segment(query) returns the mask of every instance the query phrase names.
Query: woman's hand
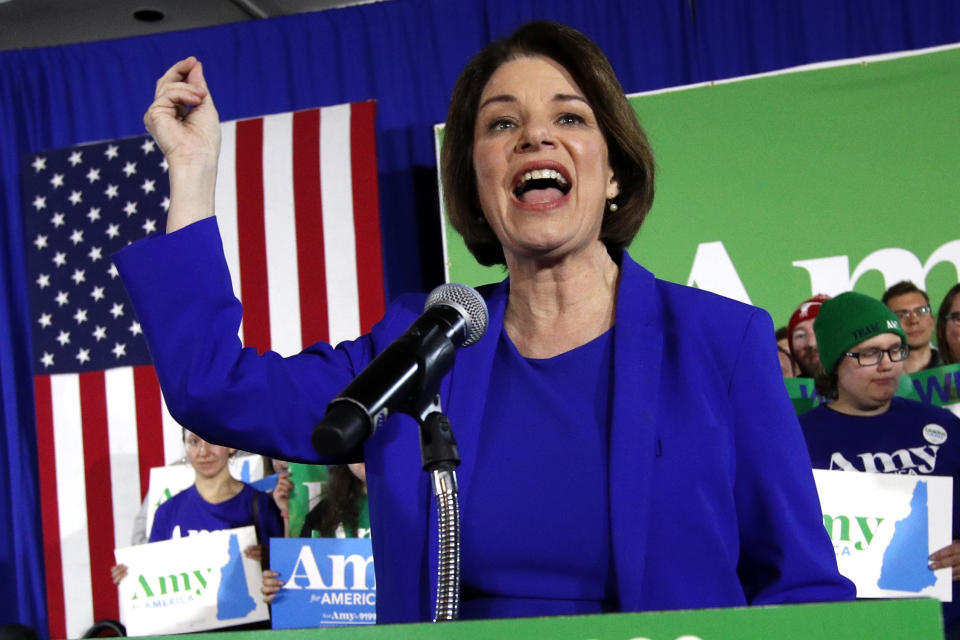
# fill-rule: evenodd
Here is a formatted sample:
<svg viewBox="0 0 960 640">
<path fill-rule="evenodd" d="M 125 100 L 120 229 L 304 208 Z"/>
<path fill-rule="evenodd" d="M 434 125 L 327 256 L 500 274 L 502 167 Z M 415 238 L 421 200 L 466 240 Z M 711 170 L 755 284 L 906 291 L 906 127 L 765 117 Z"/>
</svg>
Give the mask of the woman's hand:
<svg viewBox="0 0 960 640">
<path fill-rule="evenodd" d="M 195 221 L 213 214 L 217 164 L 220 148 L 220 134 L 219 117 L 205 80 L 201 63 L 191 56 L 174 64 L 157 82 L 155 97 L 144 116 L 145 125 L 167 159 L 171 190 L 171 199 L 168 213 L 167 232 L 171 232 Z"/>
<path fill-rule="evenodd" d="M 954 541 L 953 543 L 937 551 L 930 555 L 930 568 L 935 570 L 948 567 L 952 568 L 952 581 L 960 581 L 960 541 Z"/>
<path fill-rule="evenodd" d="M 278 473 L 278 477 L 277 484 L 273 490 L 272 495 L 275 503 L 278 507 L 283 521 L 283 533 L 284 537 L 289 537 L 289 501 L 291 492 L 293 488 L 293 484 L 290 479 L 290 471 L 283 471 Z"/>
<path fill-rule="evenodd" d="M 115 585 L 119 584 L 122 579 L 126 577 L 128 571 L 128 567 L 123 564 L 114 565 L 110 570 L 112 579 Z"/>
<path fill-rule="evenodd" d="M 290 478 L 290 471 L 279 473 L 277 483 L 272 492 L 273 499 L 282 514 L 288 513 L 289 502 L 290 494 L 293 488 L 293 484 Z"/>
<path fill-rule="evenodd" d="M 244 550 L 244 556 L 251 559 L 261 562 L 264 555 L 264 545 L 255 545 L 248 546 Z"/>
<path fill-rule="evenodd" d="M 261 591 L 263 595 L 263 601 L 268 604 L 272 603 L 278 591 L 284 583 L 278 578 L 279 574 L 275 571 L 265 569 L 262 573 L 262 586 Z"/>
</svg>

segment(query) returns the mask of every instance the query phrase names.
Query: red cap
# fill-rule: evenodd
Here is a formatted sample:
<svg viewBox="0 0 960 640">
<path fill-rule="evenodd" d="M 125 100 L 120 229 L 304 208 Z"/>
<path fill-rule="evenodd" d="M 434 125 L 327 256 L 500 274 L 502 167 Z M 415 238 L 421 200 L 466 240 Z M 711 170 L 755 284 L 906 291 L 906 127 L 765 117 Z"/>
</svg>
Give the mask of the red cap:
<svg viewBox="0 0 960 640">
<path fill-rule="evenodd" d="M 824 301 L 831 297 L 825 294 L 818 294 L 804 302 L 794 311 L 789 320 L 787 337 L 791 352 L 794 353 L 793 340 L 793 333 L 796 326 L 801 322 L 816 318 Z"/>
</svg>

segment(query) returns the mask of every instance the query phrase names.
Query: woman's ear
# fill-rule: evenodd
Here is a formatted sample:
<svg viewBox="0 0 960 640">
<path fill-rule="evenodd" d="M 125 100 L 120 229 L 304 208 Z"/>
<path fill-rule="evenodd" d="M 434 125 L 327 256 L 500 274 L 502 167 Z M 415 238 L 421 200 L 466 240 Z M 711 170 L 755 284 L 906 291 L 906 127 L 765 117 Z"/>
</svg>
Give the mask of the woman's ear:
<svg viewBox="0 0 960 640">
<path fill-rule="evenodd" d="M 606 199 L 611 200 L 617 197 L 620 193 L 619 184 L 615 177 L 611 177 L 606 192 Z"/>
</svg>

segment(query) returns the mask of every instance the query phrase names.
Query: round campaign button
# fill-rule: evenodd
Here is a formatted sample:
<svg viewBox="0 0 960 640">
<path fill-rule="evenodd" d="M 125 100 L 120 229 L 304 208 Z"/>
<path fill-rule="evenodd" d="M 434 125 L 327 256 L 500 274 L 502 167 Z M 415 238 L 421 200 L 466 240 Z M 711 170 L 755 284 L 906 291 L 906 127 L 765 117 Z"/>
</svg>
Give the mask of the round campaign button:
<svg viewBox="0 0 960 640">
<path fill-rule="evenodd" d="M 947 437 L 946 431 L 942 426 L 932 423 L 924 426 L 922 431 L 924 439 L 931 444 L 939 445 L 946 441 Z"/>
</svg>

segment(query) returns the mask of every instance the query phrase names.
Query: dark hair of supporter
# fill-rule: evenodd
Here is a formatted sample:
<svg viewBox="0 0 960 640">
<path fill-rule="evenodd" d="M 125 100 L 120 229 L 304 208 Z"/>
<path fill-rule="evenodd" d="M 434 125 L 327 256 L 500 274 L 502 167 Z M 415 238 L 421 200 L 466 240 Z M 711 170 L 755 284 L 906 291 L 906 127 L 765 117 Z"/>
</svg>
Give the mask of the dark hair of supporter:
<svg viewBox="0 0 960 640">
<path fill-rule="evenodd" d="M 926 301 L 927 305 L 931 303 L 926 292 L 920 289 L 911 281 L 904 280 L 893 285 L 886 290 L 882 297 L 882 302 L 886 305 L 892 298 L 911 293 L 918 293 L 922 295 Z"/>
<path fill-rule="evenodd" d="M 838 374 L 836 370 L 829 374 L 824 373 L 822 370 L 814 377 L 814 385 L 817 392 L 821 397 L 827 400 L 836 400 L 838 397 Z"/>
<path fill-rule="evenodd" d="M 353 474 L 347 465 L 336 465 L 328 467 L 328 482 L 326 488 L 326 497 L 323 502 L 324 508 L 318 531 L 322 537 L 333 537 L 338 526 L 342 523 L 345 528 L 357 529 L 361 500 L 364 489 L 364 483 Z"/>
<path fill-rule="evenodd" d="M 951 350 L 947 340 L 946 333 L 948 318 L 955 298 L 960 292 L 960 282 L 949 289 L 938 309 L 936 328 L 937 343 L 941 358 L 943 364 L 954 364 L 960 362 L 960 353 L 953 353 Z"/>
</svg>

